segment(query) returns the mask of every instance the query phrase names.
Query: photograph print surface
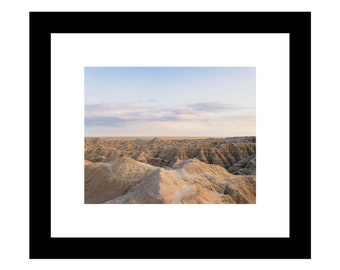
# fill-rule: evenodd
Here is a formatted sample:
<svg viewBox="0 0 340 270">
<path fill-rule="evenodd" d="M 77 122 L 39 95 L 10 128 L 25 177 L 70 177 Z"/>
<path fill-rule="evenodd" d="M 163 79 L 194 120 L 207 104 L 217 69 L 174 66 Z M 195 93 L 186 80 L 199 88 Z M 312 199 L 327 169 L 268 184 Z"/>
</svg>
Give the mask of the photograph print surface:
<svg viewBox="0 0 340 270">
<path fill-rule="evenodd" d="M 256 204 L 256 67 L 85 67 L 85 129 L 84 147 L 85 177 L 85 204 Z"/>
</svg>

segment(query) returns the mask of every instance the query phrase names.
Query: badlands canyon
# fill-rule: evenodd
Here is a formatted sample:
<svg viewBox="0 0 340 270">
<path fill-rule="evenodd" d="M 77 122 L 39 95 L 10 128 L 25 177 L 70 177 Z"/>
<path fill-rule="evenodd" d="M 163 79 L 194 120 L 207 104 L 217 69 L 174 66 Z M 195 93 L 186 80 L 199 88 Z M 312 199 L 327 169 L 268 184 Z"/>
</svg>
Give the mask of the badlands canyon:
<svg viewBox="0 0 340 270">
<path fill-rule="evenodd" d="M 108 137 L 106 138 L 85 138 L 85 203 L 90 204 L 235 204 L 256 204 L 256 137 L 201 138 L 126 138 Z"/>
</svg>

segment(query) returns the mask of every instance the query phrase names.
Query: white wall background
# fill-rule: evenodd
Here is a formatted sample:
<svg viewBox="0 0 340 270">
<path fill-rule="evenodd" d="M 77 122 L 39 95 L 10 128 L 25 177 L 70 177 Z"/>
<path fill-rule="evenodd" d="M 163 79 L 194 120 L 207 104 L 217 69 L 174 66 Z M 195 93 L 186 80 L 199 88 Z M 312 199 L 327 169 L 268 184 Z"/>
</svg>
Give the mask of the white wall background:
<svg viewBox="0 0 340 270">
<path fill-rule="evenodd" d="M 339 52 L 340 44 L 337 26 L 340 22 L 338 14 L 337 1 L 305 1 L 289 0 L 279 2 L 266 0 L 254 1 L 248 0 L 232 1 L 202 0 L 142 1 L 135 0 L 113 1 L 71 1 L 61 0 L 57 2 L 37 1 L 11 1 L 7 0 L 0 3 L 0 25 L 1 29 L 0 56 L 0 109 L 1 173 L 1 190 L 0 203 L 1 211 L 0 234 L 0 269 L 58 269 L 62 268 L 101 269 L 161 269 L 188 268 L 205 269 L 210 268 L 265 269 L 339 269 L 340 265 L 338 258 L 340 237 L 338 228 L 340 227 L 338 191 L 340 187 L 340 182 L 337 173 L 339 146 L 337 140 L 340 136 L 338 125 L 339 105 Z M 186 260 L 118 260 L 28 260 L 28 253 L 28 63 L 28 29 L 28 11 L 159 11 L 164 10 L 199 11 L 312 11 L 312 125 L 312 237 L 312 260 L 203 260 L 198 261 Z"/>
</svg>

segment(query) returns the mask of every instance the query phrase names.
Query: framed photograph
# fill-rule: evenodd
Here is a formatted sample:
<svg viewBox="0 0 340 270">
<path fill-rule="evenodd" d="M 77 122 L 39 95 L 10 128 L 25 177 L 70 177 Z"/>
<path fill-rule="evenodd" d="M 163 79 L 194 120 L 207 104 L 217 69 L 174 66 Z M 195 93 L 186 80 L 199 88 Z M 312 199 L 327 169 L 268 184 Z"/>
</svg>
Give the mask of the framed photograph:
<svg viewBox="0 0 340 270">
<path fill-rule="evenodd" d="M 216 259 L 286 258 L 311 259 L 311 88 L 311 14 L 307 12 L 30 12 L 30 259 L 74 258 L 121 259 Z M 146 247 L 148 256 L 141 254 L 140 249 Z M 125 245 L 132 246 L 129 250 L 123 249 Z"/>
</svg>

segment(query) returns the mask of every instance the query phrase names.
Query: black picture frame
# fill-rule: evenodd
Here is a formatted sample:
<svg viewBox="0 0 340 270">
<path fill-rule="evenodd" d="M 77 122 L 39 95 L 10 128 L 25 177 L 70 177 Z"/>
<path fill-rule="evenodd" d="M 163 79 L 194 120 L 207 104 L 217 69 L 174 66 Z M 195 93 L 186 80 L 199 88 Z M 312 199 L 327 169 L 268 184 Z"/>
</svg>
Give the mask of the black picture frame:
<svg viewBox="0 0 340 270">
<path fill-rule="evenodd" d="M 29 237 L 29 259 L 54 259 L 58 258 L 91 259 L 279 259 L 283 258 L 306 259 L 311 258 L 311 12 L 306 12 L 30 12 L 29 17 L 30 41 L 30 162 Z M 217 238 L 120 238 L 71 238 L 51 237 L 51 33 L 159 33 L 157 25 L 162 25 L 162 33 L 289 33 L 290 41 L 290 92 L 289 109 L 290 129 L 289 133 L 290 151 L 290 203 L 290 237 L 284 238 Z M 37 151 L 45 158 L 36 160 Z M 304 173 L 302 178 L 299 169 L 303 168 Z M 47 117 L 49 122 L 41 121 Z M 149 252 L 140 252 L 146 248 Z M 124 246 L 130 247 L 127 251 Z M 176 249 L 171 248 L 174 244 Z"/>
</svg>

